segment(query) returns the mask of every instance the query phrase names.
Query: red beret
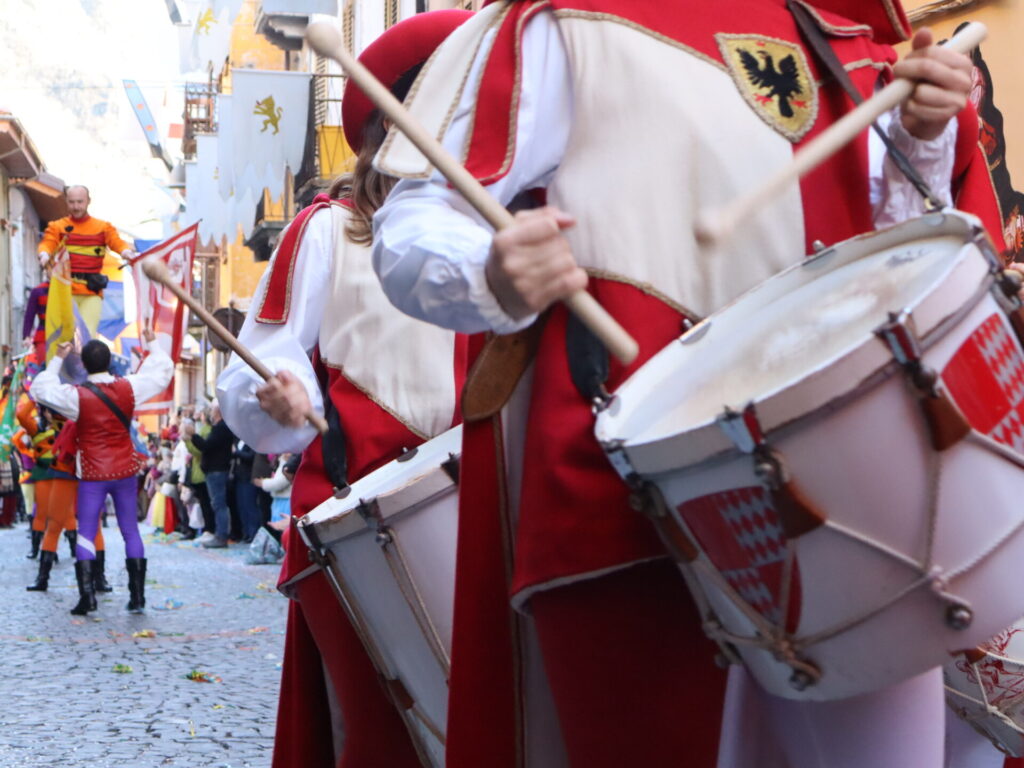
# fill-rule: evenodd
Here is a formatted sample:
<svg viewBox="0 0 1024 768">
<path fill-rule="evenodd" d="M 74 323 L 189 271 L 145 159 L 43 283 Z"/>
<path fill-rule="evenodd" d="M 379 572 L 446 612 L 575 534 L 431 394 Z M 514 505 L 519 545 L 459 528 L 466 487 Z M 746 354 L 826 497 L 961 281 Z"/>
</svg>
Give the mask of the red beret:
<svg viewBox="0 0 1024 768">
<path fill-rule="evenodd" d="M 358 60 L 366 67 L 389 89 L 406 73 L 414 67 L 425 62 L 449 35 L 473 15 L 470 11 L 449 9 L 416 14 L 390 27 L 361 53 Z M 342 106 L 342 122 L 347 142 L 357 152 L 361 149 L 364 124 L 375 108 L 374 104 L 350 78 L 344 90 Z"/>
</svg>

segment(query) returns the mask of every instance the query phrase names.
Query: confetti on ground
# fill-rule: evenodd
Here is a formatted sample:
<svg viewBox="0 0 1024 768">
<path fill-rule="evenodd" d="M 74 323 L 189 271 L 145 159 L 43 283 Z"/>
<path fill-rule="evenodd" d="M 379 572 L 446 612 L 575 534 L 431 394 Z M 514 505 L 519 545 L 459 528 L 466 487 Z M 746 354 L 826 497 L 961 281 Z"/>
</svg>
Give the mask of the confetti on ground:
<svg viewBox="0 0 1024 768">
<path fill-rule="evenodd" d="M 143 629 L 132 634 L 132 638 L 155 638 L 156 634 L 155 630 L 149 629 Z"/>
<path fill-rule="evenodd" d="M 48 637 L 40 636 L 28 636 L 24 638 L 26 642 L 53 642 L 52 638 Z"/>
<path fill-rule="evenodd" d="M 253 595 L 248 593 L 243 592 L 236 597 L 236 599 L 256 599 L 256 596 Z"/>
<path fill-rule="evenodd" d="M 155 606 L 155 610 L 161 610 L 166 611 L 179 609 L 185 604 L 181 602 L 173 599 L 168 598 L 163 605 L 159 606 Z"/>
<path fill-rule="evenodd" d="M 194 723 L 190 718 L 189 723 L 190 734 L 191 738 L 196 736 L 196 731 Z"/>
<path fill-rule="evenodd" d="M 117 639 L 125 636 L 125 634 L 111 629 L 112 630 L 107 630 L 108 635 L 112 638 Z"/>
<path fill-rule="evenodd" d="M 267 582 L 259 582 L 256 586 L 257 589 L 264 591 L 271 592 L 275 591 L 275 588 Z"/>
<path fill-rule="evenodd" d="M 130 665 L 118 663 L 113 666 L 113 672 L 121 674 L 126 674 L 134 672 Z"/>
<path fill-rule="evenodd" d="M 257 626 L 259 627 L 254 627 L 247 630 L 247 634 L 255 634 L 264 633 L 268 631 L 268 627 L 262 626 Z"/>
<path fill-rule="evenodd" d="M 92 622 L 96 623 L 100 623 L 104 620 L 100 617 L 91 617 Z"/>
<path fill-rule="evenodd" d="M 71 624 L 76 626 L 80 626 L 84 624 L 84 620 L 74 619 L 72 621 L 71 619 Z"/>
<path fill-rule="evenodd" d="M 180 637 L 186 634 L 183 632 L 160 632 L 159 635 L 166 637 Z"/>
<path fill-rule="evenodd" d="M 211 709 L 216 710 L 224 709 L 226 705 L 220 704 L 214 704 L 216 705 L 212 705 Z"/>
<path fill-rule="evenodd" d="M 185 675 L 186 679 L 196 682 L 211 683 L 217 683 L 221 682 L 221 678 L 219 677 L 198 669 L 194 669 Z"/>
</svg>

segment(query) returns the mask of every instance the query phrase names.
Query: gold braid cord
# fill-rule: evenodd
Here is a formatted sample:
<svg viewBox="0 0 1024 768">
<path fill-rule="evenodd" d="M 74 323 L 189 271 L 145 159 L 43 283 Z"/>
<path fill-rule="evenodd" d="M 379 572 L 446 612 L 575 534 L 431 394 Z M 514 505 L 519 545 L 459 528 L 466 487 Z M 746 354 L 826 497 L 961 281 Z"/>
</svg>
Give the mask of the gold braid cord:
<svg viewBox="0 0 1024 768">
<path fill-rule="evenodd" d="M 919 25 L 930 21 L 933 17 L 958 11 L 983 4 L 984 0 L 936 0 L 906 13 L 909 21 L 914 25 Z"/>
</svg>

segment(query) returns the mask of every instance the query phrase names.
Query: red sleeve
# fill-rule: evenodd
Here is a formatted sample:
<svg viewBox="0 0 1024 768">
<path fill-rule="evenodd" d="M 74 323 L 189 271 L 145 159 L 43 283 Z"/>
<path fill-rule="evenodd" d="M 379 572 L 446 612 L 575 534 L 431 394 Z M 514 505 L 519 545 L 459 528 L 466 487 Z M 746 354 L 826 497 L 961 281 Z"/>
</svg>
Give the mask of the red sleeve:
<svg viewBox="0 0 1024 768">
<path fill-rule="evenodd" d="M 983 147 L 980 142 L 980 122 L 975 108 L 969 104 L 958 117 L 959 128 L 953 176 L 953 200 L 957 208 L 980 218 L 998 252 L 1005 252 L 1007 248 L 1004 235 L 1003 218 Z"/>
</svg>

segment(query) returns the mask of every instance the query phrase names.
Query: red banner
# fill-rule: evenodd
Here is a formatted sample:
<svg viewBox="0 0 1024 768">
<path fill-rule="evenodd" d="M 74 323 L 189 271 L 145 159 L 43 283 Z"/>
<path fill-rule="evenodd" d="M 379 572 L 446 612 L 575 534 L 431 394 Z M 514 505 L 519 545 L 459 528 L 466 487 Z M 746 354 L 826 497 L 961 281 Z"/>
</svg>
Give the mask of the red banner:
<svg viewBox="0 0 1024 768">
<path fill-rule="evenodd" d="M 192 283 L 192 268 L 196 245 L 198 224 L 193 224 L 167 240 L 142 253 L 131 262 L 136 289 L 138 308 L 137 320 L 144 357 L 148 352 L 149 345 L 142 336 L 142 331 L 149 328 L 156 334 L 158 343 L 169 349 L 173 362 L 179 363 L 183 340 L 188 324 L 188 310 L 167 287 L 152 281 L 143 273 L 141 266 L 144 259 L 156 258 L 164 261 L 171 276 L 187 293 L 191 293 Z M 172 408 L 174 399 L 174 378 L 166 390 L 144 403 L 136 405 L 136 413 L 166 413 Z"/>
</svg>

